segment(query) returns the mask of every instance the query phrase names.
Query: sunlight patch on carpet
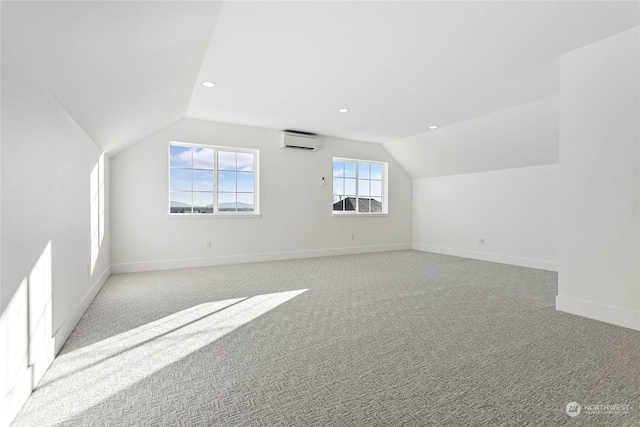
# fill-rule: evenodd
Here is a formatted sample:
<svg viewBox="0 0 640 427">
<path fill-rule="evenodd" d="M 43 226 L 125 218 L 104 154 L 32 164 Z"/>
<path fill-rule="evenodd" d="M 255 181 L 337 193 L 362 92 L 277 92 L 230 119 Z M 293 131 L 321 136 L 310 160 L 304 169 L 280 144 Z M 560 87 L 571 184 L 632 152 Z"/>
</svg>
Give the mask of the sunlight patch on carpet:
<svg viewBox="0 0 640 427">
<path fill-rule="evenodd" d="M 39 425 L 63 422 L 73 416 L 94 406 L 175 362 L 202 348 L 302 293 L 308 289 L 260 295 L 248 298 L 239 298 L 201 304 L 61 356 L 55 362 L 55 375 L 46 375 L 35 391 L 41 395 L 37 408 L 29 408 L 31 420 Z"/>
</svg>

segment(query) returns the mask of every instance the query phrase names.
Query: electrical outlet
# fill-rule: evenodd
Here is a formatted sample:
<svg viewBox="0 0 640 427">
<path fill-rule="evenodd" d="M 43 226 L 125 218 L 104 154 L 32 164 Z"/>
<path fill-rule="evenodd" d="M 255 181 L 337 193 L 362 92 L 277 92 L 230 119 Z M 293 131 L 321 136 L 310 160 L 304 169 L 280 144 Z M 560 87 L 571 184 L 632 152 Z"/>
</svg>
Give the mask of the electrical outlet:
<svg viewBox="0 0 640 427">
<path fill-rule="evenodd" d="M 485 245 L 485 238 L 479 238 L 478 240 L 478 244 L 481 245 Z"/>
<path fill-rule="evenodd" d="M 206 241 L 205 244 L 205 248 L 210 249 L 212 248 L 212 242 L 210 241 Z"/>
</svg>

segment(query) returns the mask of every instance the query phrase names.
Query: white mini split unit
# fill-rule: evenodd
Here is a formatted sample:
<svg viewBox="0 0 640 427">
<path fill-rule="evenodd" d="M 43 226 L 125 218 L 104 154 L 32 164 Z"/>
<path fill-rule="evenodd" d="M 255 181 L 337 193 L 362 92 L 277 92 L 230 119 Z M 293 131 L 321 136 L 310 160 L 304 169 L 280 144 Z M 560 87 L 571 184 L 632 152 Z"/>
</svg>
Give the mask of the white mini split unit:
<svg viewBox="0 0 640 427">
<path fill-rule="evenodd" d="M 320 147 L 322 140 L 320 136 L 311 133 L 287 130 L 281 131 L 281 148 L 294 149 L 312 151 L 317 151 Z"/>
</svg>

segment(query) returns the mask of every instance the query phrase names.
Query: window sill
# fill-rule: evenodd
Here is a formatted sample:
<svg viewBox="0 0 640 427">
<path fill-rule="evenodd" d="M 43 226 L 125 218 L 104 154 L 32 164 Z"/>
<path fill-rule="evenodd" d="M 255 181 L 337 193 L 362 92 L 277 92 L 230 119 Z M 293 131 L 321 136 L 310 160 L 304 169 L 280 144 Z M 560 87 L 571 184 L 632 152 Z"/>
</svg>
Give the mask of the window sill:
<svg viewBox="0 0 640 427">
<path fill-rule="evenodd" d="M 225 219 L 250 218 L 258 218 L 262 216 L 260 213 L 217 213 L 215 214 L 169 214 L 166 216 L 170 219 Z"/>
<path fill-rule="evenodd" d="M 357 212 L 341 213 L 333 212 L 332 215 L 334 217 L 387 217 L 389 213 L 363 213 Z"/>
</svg>

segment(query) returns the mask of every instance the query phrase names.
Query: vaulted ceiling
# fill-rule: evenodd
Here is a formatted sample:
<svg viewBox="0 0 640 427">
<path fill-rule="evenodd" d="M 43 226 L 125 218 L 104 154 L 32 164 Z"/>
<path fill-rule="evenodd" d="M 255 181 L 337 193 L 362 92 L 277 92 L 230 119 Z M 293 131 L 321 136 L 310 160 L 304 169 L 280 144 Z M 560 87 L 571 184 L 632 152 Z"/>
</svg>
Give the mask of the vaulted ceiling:
<svg viewBox="0 0 640 427">
<path fill-rule="evenodd" d="M 639 2 L 546 2 L 445 2 L 355 1 L 351 2 L 135 1 L 113 2 L 8 2 L 2 1 L 2 49 L 10 49 L 32 75 L 106 152 L 117 152 L 184 117 L 279 129 L 289 128 L 351 139 L 382 143 L 423 132 L 432 124 L 444 126 L 558 93 L 558 58 L 561 54 L 640 24 Z M 215 88 L 203 88 L 202 81 L 215 81 Z M 349 113 L 339 113 L 338 108 L 349 108 Z"/>
</svg>

